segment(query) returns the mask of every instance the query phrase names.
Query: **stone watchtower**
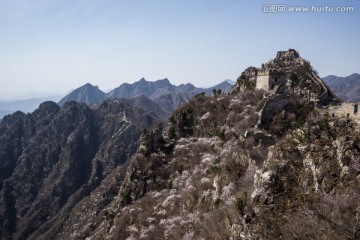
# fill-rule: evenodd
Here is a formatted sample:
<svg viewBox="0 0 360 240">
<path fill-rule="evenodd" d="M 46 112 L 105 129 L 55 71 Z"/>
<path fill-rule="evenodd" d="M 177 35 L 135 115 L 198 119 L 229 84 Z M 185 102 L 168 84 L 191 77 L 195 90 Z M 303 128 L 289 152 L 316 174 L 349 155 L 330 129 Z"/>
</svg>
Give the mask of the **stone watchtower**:
<svg viewBox="0 0 360 240">
<path fill-rule="evenodd" d="M 274 87 L 286 82 L 286 76 L 284 73 L 276 71 L 273 71 L 266 69 L 258 72 L 256 80 L 256 89 L 263 89 L 269 91 L 274 90 Z"/>
</svg>

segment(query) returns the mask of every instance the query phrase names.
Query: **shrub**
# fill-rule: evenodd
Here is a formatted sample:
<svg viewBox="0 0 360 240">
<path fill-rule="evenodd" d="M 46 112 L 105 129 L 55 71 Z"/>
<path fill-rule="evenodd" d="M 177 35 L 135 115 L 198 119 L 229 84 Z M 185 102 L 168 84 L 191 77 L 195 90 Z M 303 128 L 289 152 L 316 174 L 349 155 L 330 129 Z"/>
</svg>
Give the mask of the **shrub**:
<svg viewBox="0 0 360 240">
<path fill-rule="evenodd" d="M 236 197 L 235 204 L 237 209 L 243 216 L 244 214 L 244 210 L 247 204 L 247 192 L 244 192 L 242 196 L 237 198 Z"/>
<path fill-rule="evenodd" d="M 179 174 L 183 174 L 182 173 L 184 170 L 184 166 L 181 164 L 177 164 L 176 166 L 176 170 Z"/>
<path fill-rule="evenodd" d="M 214 201 L 214 206 L 217 207 L 222 203 L 222 200 L 220 198 L 216 198 Z"/>
</svg>

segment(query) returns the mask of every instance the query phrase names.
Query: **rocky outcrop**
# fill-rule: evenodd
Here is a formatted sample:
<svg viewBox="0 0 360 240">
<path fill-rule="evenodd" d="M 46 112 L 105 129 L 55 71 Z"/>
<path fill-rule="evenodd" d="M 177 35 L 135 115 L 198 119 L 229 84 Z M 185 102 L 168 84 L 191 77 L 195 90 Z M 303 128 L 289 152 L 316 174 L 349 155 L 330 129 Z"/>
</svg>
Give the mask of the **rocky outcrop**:
<svg viewBox="0 0 360 240">
<path fill-rule="evenodd" d="M 265 239 L 278 238 L 280 235 L 287 239 L 302 238 L 310 237 L 314 239 L 324 239 L 328 238 L 337 239 L 347 238 L 352 239 L 357 239 L 357 231 L 358 227 L 356 217 L 353 213 L 357 211 L 360 201 L 354 199 L 355 195 L 359 194 L 358 182 L 359 170 L 357 170 L 359 149 L 359 133 L 356 129 L 357 124 L 344 120 L 330 120 L 317 114 L 310 119 L 303 128 L 289 132 L 286 138 L 272 147 L 262 168 L 257 171 L 254 179 L 255 189 L 252 194 L 253 208 L 256 213 L 256 218 L 260 220 L 251 226 L 253 232 Z M 263 227 L 266 222 L 276 222 L 275 229 L 267 229 Z"/>
<path fill-rule="evenodd" d="M 279 122 L 283 122 L 284 126 L 282 130 L 276 129 L 277 134 L 282 133 L 290 126 L 304 121 L 303 116 L 310 110 L 315 107 L 322 107 L 341 102 L 328 88 L 322 81 L 312 67 L 309 62 L 300 57 L 299 53 L 293 49 L 285 51 L 279 51 L 275 58 L 262 65 L 261 69 L 251 67 L 245 70 L 239 77 L 235 91 L 245 91 L 248 89 L 255 89 L 255 85 L 259 87 L 276 84 L 270 89 L 264 89 L 266 98 L 259 104 L 260 116 L 259 128 L 274 129 L 274 125 L 279 126 Z M 283 77 L 282 82 L 277 76 Z M 257 85 L 258 80 L 263 82 Z"/>
</svg>

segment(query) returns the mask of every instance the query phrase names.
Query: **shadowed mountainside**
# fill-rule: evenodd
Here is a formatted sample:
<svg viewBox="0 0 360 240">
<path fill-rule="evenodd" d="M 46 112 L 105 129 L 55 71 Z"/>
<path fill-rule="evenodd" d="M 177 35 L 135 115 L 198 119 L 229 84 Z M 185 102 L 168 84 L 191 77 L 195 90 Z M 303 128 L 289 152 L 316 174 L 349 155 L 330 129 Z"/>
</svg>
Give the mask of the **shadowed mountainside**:
<svg viewBox="0 0 360 240">
<path fill-rule="evenodd" d="M 68 102 L 61 109 L 56 103 L 48 102 L 41 104 L 39 108 L 29 115 L 19 112 L 6 116 L 0 124 L 0 200 L 1 238 L 6 239 L 13 235 L 14 239 L 22 239 L 26 238 L 41 226 L 52 221 L 54 217 L 63 217 L 70 212 L 73 206 L 97 187 L 104 178 L 119 166 L 123 166 L 136 151 L 139 145 L 140 136 L 144 128 L 150 128 L 160 123 L 160 119 L 153 115 L 126 103 L 115 100 L 109 100 L 90 107 L 82 103 Z"/>
</svg>

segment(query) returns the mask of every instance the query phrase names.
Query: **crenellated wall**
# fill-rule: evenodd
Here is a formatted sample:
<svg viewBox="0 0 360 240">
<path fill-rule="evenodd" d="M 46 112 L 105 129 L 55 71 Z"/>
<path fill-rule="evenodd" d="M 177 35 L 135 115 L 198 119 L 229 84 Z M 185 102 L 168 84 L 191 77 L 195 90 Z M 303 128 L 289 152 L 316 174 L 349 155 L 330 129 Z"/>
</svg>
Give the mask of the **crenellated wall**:
<svg viewBox="0 0 360 240">
<path fill-rule="evenodd" d="M 326 112 L 330 114 L 330 116 L 337 117 L 344 117 L 354 119 L 352 120 L 360 121 L 360 119 L 359 104 L 344 102 L 346 103 L 342 103 L 339 105 L 333 106 L 329 106 L 326 110 Z"/>
</svg>

